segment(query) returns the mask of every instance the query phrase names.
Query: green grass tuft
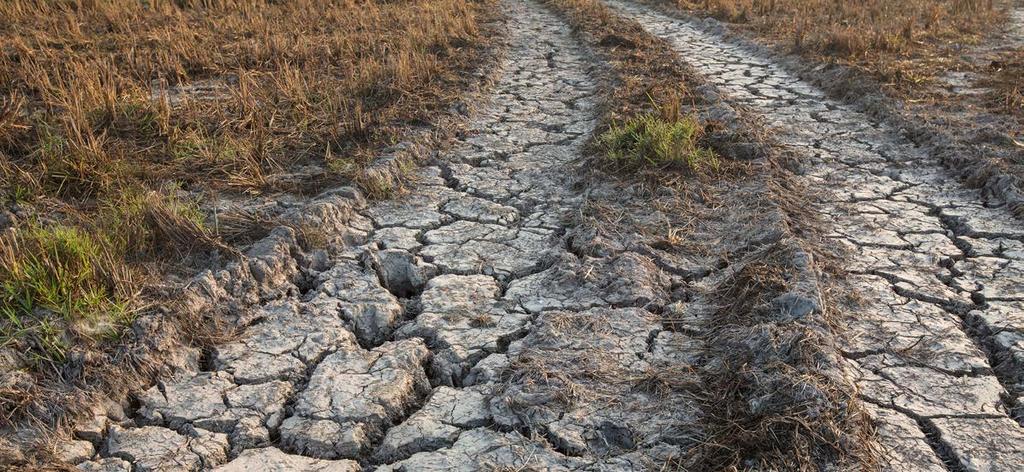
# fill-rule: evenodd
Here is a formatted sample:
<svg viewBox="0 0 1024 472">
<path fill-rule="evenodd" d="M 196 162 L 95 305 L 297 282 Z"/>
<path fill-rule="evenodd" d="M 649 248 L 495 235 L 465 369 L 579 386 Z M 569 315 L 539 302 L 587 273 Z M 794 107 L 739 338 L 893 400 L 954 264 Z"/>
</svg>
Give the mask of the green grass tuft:
<svg viewBox="0 0 1024 472">
<path fill-rule="evenodd" d="M 674 120 L 667 120 L 656 114 L 649 113 L 633 117 L 621 124 L 614 124 L 599 137 L 599 143 L 605 149 L 607 159 L 617 165 L 629 168 L 677 166 L 695 172 L 718 170 L 719 160 L 713 151 L 700 145 L 699 140 L 703 130 L 697 119 L 689 116 Z"/>
<path fill-rule="evenodd" d="M 35 221 L 0 235 L 0 347 L 15 348 L 33 362 L 55 364 L 65 361 L 70 347 L 94 345 L 117 336 L 138 310 L 139 273 L 131 261 L 148 260 L 153 252 L 167 253 L 171 250 L 188 251 L 187 245 L 200 245 L 210 238 L 203 214 L 195 202 L 179 197 L 172 187 L 162 193 L 128 190 L 116 197 L 102 200 L 90 221 L 71 224 L 43 224 Z"/>
<path fill-rule="evenodd" d="M 74 338 L 98 339 L 109 336 L 128 318 L 130 300 L 119 288 L 118 273 L 101 237 L 78 228 L 60 225 L 46 226 L 35 224 L 21 231 L 4 235 L 0 253 L 0 344 L 7 348 L 17 342 L 19 348 L 28 348 L 34 359 L 64 360 L 69 346 Z"/>
</svg>

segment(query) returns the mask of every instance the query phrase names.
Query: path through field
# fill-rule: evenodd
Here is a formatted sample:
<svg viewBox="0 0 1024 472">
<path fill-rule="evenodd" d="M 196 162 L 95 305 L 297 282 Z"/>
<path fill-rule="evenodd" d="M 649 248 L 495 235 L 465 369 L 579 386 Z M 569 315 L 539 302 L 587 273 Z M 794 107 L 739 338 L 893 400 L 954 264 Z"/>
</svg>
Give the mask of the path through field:
<svg viewBox="0 0 1024 472">
<path fill-rule="evenodd" d="M 1024 227 L 1006 211 L 986 207 L 980 193 L 963 187 L 931 159 L 892 129 L 827 98 L 822 92 L 782 69 L 779 65 L 693 23 L 673 18 L 635 4 L 613 1 L 612 5 L 673 45 L 682 56 L 721 89 L 765 117 L 785 144 L 805 151 L 814 161 L 808 164 L 805 178 L 830 195 L 819 209 L 833 226 L 831 240 L 846 249 L 851 289 L 861 301 L 844 315 L 848 327 L 844 353 L 863 397 L 873 408 L 892 470 L 1018 470 L 1024 462 L 1024 431 L 1013 416 L 1024 388 Z"/>
<path fill-rule="evenodd" d="M 700 350 L 688 335 L 664 329 L 652 302 L 671 300 L 672 280 L 648 259 L 621 247 L 596 256 L 577 254 L 568 240 L 587 195 L 575 170 L 598 113 L 593 58 L 574 40 L 567 25 L 535 3 L 509 0 L 510 45 L 490 101 L 473 117 L 468 135 L 437 162 L 422 169 L 414 191 L 394 201 L 373 204 L 360 218 L 367 240 L 344 251 L 316 272 L 308 287 L 264 305 L 256 315 L 239 322 L 239 336 L 217 347 L 196 371 L 161 382 L 141 395 L 131 420 L 80 432 L 84 470 L 449 470 L 659 470 L 697 437 L 698 409 L 686 395 L 657 394 L 633 387 L 650 370 L 688 369 Z M 813 157 L 802 178 L 830 196 L 818 208 L 832 225 L 830 241 L 846 249 L 849 291 L 858 300 L 846 309 L 843 357 L 876 421 L 890 470 L 1018 470 L 1024 462 L 1024 432 L 1014 417 L 1024 386 L 1024 227 L 1003 210 L 986 207 L 978 192 L 964 188 L 896 131 L 834 101 L 772 62 L 696 25 L 634 4 L 613 1 L 611 5 L 671 42 L 681 55 L 729 97 L 762 115 L 786 142 Z M 587 401 L 558 402 L 567 394 Z"/>
</svg>

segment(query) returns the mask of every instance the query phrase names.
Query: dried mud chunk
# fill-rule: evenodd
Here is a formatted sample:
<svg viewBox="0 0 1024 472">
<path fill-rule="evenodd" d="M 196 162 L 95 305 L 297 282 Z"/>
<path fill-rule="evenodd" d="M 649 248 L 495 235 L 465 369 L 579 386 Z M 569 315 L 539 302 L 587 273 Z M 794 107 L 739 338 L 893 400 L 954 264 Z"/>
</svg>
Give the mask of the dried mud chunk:
<svg viewBox="0 0 1024 472">
<path fill-rule="evenodd" d="M 627 252 L 614 257 L 597 259 L 591 258 L 580 259 L 568 254 L 547 270 L 513 281 L 506 292 L 506 298 L 515 301 L 533 313 L 549 310 L 581 310 L 601 306 L 644 306 L 652 303 L 662 304 L 667 297 L 665 290 L 668 280 L 649 258 L 632 252 Z"/>
<path fill-rule="evenodd" d="M 142 405 L 139 414 L 148 421 L 157 424 L 166 425 L 173 429 L 178 429 L 187 424 L 206 429 L 223 432 L 229 431 L 234 422 L 225 423 L 224 416 L 230 407 L 224 402 L 224 393 L 235 386 L 230 375 L 223 372 L 205 372 L 185 381 L 173 382 L 164 382 L 147 390 L 139 399 Z"/>
<path fill-rule="evenodd" d="M 87 461 L 92 458 L 95 453 L 95 447 L 91 442 L 83 440 L 71 440 L 61 444 L 55 452 L 55 457 L 61 462 L 71 464 L 78 464 Z"/>
<path fill-rule="evenodd" d="M 385 427 L 406 414 L 430 389 L 422 366 L 430 359 L 430 353 L 420 339 L 387 343 L 370 351 L 355 349 L 336 352 L 328 356 L 316 367 L 305 390 L 298 396 L 293 415 L 282 424 L 281 433 L 283 441 L 303 453 L 325 458 L 354 457 L 362 453 L 372 440 L 381 436 Z"/>
<path fill-rule="evenodd" d="M 939 440 L 957 459 L 965 471 L 1002 471 L 1019 470 L 1024 462 L 1024 435 L 1019 424 L 1008 418 L 938 418 L 931 420 L 939 434 Z"/>
<path fill-rule="evenodd" d="M 233 429 L 229 436 L 233 456 L 243 450 L 269 445 L 271 441 L 270 432 L 260 419 L 256 417 L 244 417 L 239 420 Z"/>
<path fill-rule="evenodd" d="M 292 308 L 276 312 L 258 324 L 248 328 L 237 341 L 221 345 L 215 351 L 214 363 L 217 370 L 223 370 L 232 374 L 236 383 L 262 383 L 274 380 L 294 380 L 304 377 L 307 363 L 319 360 L 325 353 L 340 349 L 346 349 L 356 345 L 356 340 L 338 317 L 332 314 L 311 313 L 307 310 L 299 310 L 298 303 L 290 302 Z"/>
<path fill-rule="evenodd" d="M 421 305 L 424 312 L 451 313 L 467 313 L 479 310 L 483 306 L 491 306 L 501 290 L 493 277 L 478 275 L 466 276 L 447 274 L 436 277 L 429 282 L 421 297 Z"/>
<path fill-rule="evenodd" d="M 102 441 L 108 422 L 108 417 L 99 412 L 93 411 L 94 417 L 86 418 L 74 425 L 74 436 L 79 439 L 86 440 L 96 444 Z"/>
<path fill-rule="evenodd" d="M 97 460 L 85 462 L 78 464 L 77 469 L 88 472 L 132 472 L 132 467 L 130 463 L 122 459 L 113 457 L 109 457 Z"/>
<path fill-rule="evenodd" d="M 661 443 L 689 446 L 697 437 L 697 405 L 686 395 L 683 387 L 694 382 L 691 365 L 685 362 L 655 366 L 646 360 L 650 343 L 662 327 L 653 315 L 636 308 L 618 309 L 596 308 L 581 313 L 547 312 L 541 314 L 533 331 L 525 338 L 512 344 L 509 349 L 509 382 L 498 386 L 492 409 L 496 422 L 507 427 L 524 427 L 546 434 L 558 448 L 574 455 L 613 455 Z"/>
<path fill-rule="evenodd" d="M 212 467 L 226 459 L 228 441 L 226 435 L 198 430 L 196 437 L 186 437 L 172 430 L 155 426 L 146 426 L 127 430 L 113 425 L 110 430 L 106 446 L 108 455 L 126 460 L 132 463 L 134 470 L 140 472 L 159 471 L 198 470 L 204 467 Z"/>
<path fill-rule="evenodd" d="M 227 461 L 227 457 L 229 446 L 229 440 L 226 434 L 220 433 L 214 433 L 199 429 L 192 429 L 194 434 L 190 436 L 189 445 L 189 449 L 197 455 L 201 459 L 203 469 L 211 468 Z"/>
<path fill-rule="evenodd" d="M 957 237 L 957 243 L 966 248 L 966 252 L 969 257 L 990 256 L 997 256 L 1015 260 L 1024 260 L 1024 241 L 998 238 L 992 239 L 978 239 L 965 236 Z"/>
<path fill-rule="evenodd" d="M 977 238 L 996 238 L 1003 237 L 1020 240 L 1024 238 L 1024 230 L 1011 219 L 1006 219 L 1004 211 L 985 207 L 978 205 L 972 206 L 940 209 L 940 217 L 950 222 L 957 227 L 958 231 L 966 236 Z"/>
<path fill-rule="evenodd" d="M 883 470 L 900 471 L 920 471 L 937 472 L 946 471 L 945 467 L 928 444 L 928 439 L 914 420 L 901 413 L 889 409 L 876 407 L 869 404 L 865 404 L 873 420 L 879 440 L 880 451 L 881 455 L 880 459 Z"/>
<path fill-rule="evenodd" d="M 994 376 L 955 376 L 920 367 L 895 367 L 883 368 L 881 376 L 861 366 L 878 362 L 869 356 L 857 361 L 851 361 L 855 366 L 856 381 L 861 388 L 861 394 L 873 402 L 882 405 L 888 405 L 923 416 L 962 415 L 966 414 L 979 415 L 1002 415 L 1000 397 L 1004 390 Z"/>
<path fill-rule="evenodd" d="M 279 425 L 283 414 L 285 405 L 294 390 L 292 384 L 281 381 L 272 381 L 262 384 L 252 384 L 242 385 L 227 392 L 226 397 L 227 403 L 231 408 L 229 414 L 237 418 L 250 417 L 257 417 L 267 426 L 273 428 Z"/>
<path fill-rule="evenodd" d="M 503 201 L 527 189 L 526 185 L 512 178 L 508 169 L 500 169 L 492 167 L 476 167 L 458 163 L 449 165 L 451 176 L 459 188 L 464 189 L 468 193 L 494 201 Z"/>
<path fill-rule="evenodd" d="M 331 420 L 310 419 L 302 417 L 290 417 L 283 422 L 280 428 L 280 435 L 282 444 L 301 454 L 319 458 L 331 459 L 340 458 L 350 458 L 359 456 L 370 443 L 370 439 L 367 435 L 365 426 L 360 423 L 350 423 L 340 424 Z"/>
<path fill-rule="evenodd" d="M 377 462 L 386 463 L 406 458 L 417 452 L 434 450 L 449 446 L 454 443 L 464 429 L 486 426 L 490 420 L 487 398 L 482 392 L 470 389 L 459 390 L 443 386 L 436 389 L 423 407 L 402 423 L 389 429 L 374 456 Z"/>
<path fill-rule="evenodd" d="M 990 257 L 977 257 L 956 262 L 954 269 L 962 274 L 956 280 L 956 284 L 965 290 L 979 294 L 986 300 L 1013 300 L 1024 301 L 1024 261 L 1012 260 Z"/>
<path fill-rule="evenodd" d="M 509 360 L 506 354 L 490 354 L 473 366 L 464 381 L 464 386 L 483 385 L 497 382 L 500 378 L 502 374 L 509 366 Z"/>
<path fill-rule="evenodd" d="M 319 284 L 309 303 L 317 313 L 336 314 L 342 318 L 366 345 L 377 345 L 386 340 L 395 326 L 400 322 L 403 312 L 402 306 L 394 295 L 382 286 L 378 274 L 349 261 L 343 261 L 331 269 L 320 274 L 317 279 Z"/>
<path fill-rule="evenodd" d="M 368 210 L 368 214 L 378 228 L 385 227 L 404 227 L 414 229 L 434 228 L 450 220 L 449 216 L 439 212 L 439 208 L 452 192 L 434 187 L 425 187 L 400 199 L 378 202 Z"/>
<path fill-rule="evenodd" d="M 399 227 L 390 227 L 388 228 L 383 228 L 374 232 L 373 239 L 378 242 L 382 249 L 395 249 L 409 251 L 414 251 L 422 246 L 418 239 L 419 230 Z"/>
<path fill-rule="evenodd" d="M 894 293 L 887 281 L 877 276 L 851 276 L 849 279 L 856 291 L 857 298 L 862 301 L 857 310 L 858 315 L 846 319 L 849 335 L 843 338 L 845 352 L 854 354 L 886 351 L 910 362 L 927 365 L 948 371 L 967 372 L 988 368 L 984 355 L 961 330 L 961 323 L 958 318 L 935 305 L 904 297 Z"/>
<path fill-rule="evenodd" d="M 492 223 L 506 225 L 512 224 L 517 220 L 519 215 L 516 209 L 481 198 L 469 196 L 461 196 L 451 200 L 442 207 L 443 211 L 463 220 L 468 220 L 483 223 Z"/>
<path fill-rule="evenodd" d="M 362 469 L 356 462 L 349 460 L 329 460 L 315 459 L 297 455 L 287 454 L 274 447 L 246 450 L 235 459 L 228 463 L 215 469 L 216 472 L 247 472 L 254 471 L 277 472 L 357 472 Z"/>
<path fill-rule="evenodd" d="M 446 274 L 432 279 L 427 285 L 421 297 L 422 313 L 411 323 L 400 328 L 396 333 L 397 338 L 423 337 L 435 351 L 431 369 L 435 382 L 445 385 L 459 385 L 475 363 L 490 354 L 502 350 L 507 343 L 520 336 L 525 331 L 530 319 L 529 315 L 515 310 L 513 306 L 495 298 L 499 293 L 499 287 L 493 278 L 481 275 L 467 276 Z"/>
<path fill-rule="evenodd" d="M 511 229 L 495 225 L 489 225 L 461 221 L 439 229 L 437 234 L 428 232 L 426 236 L 432 242 L 421 250 L 420 254 L 443 271 L 458 274 L 482 274 L 491 275 L 504 279 L 524 275 L 536 267 L 546 254 L 546 250 L 554 246 L 551 231 L 543 228 L 529 228 Z"/>
<path fill-rule="evenodd" d="M 527 470 L 564 471 L 575 470 L 586 464 L 583 460 L 564 456 L 548 448 L 543 444 L 529 439 L 515 432 L 501 433 L 487 429 L 479 428 L 462 433 L 456 442 L 450 447 L 432 452 L 422 452 L 396 463 L 379 467 L 377 472 L 407 472 L 427 470 L 440 470 L 464 472 L 484 470 Z"/>
</svg>

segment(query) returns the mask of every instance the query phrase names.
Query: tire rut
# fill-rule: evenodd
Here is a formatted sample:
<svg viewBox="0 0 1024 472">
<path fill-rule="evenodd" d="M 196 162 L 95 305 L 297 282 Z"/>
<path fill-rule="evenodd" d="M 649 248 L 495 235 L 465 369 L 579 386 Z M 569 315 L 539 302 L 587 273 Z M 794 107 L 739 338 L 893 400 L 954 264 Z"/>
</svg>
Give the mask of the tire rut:
<svg viewBox="0 0 1024 472">
<path fill-rule="evenodd" d="M 284 469 L 313 470 L 330 466 L 342 470 L 474 469 L 494 464 L 552 469 L 581 468 L 612 460 L 629 462 L 641 457 L 678 454 L 663 444 L 641 453 L 620 422 L 637 422 L 654 444 L 665 429 L 693 420 L 684 407 L 675 415 L 650 406 L 646 396 L 632 393 L 625 405 L 558 413 L 535 402 L 557 395 L 553 390 L 533 391 L 523 367 L 542 355 L 563 364 L 533 367 L 572 369 L 587 359 L 574 357 L 577 353 L 606 354 L 601 365 L 623 376 L 648 368 L 652 338 L 663 329 L 656 316 L 641 307 L 664 295 L 669 283 L 649 260 L 628 252 L 585 263 L 567 250 L 567 236 L 585 198 L 578 184 L 580 149 L 595 127 L 597 85 L 588 73 L 594 61 L 572 37 L 569 27 L 534 3 L 510 0 L 502 5 L 509 10 L 509 48 L 490 98 L 470 120 L 467 136 L 433 164 L 419 170 L 414 190 L 398 199 L 375 203 L 359 213 L 357 225 L 367 234 L 365 243 L 333 248 L 331 260 L 317 262 L 308 289 L 266 303 L 240 324 L 239 338 L 216 347 L 200 372 L 181 373 L 140 394 L 133 419 L 112 425 L 95 440 L 100 454 L 82 467 L 133 470 L 200 470 L 226 463 L 226 470 Z M 664 352 L 674 340 L 662 335 L 657 346 Z M 603 459 L 630 452 L 630 459 Z"/>
<path fill-rule="evenodd" d="M 1024 388 L 1024 289 L 1024 230 L 1006 209 L 986 207 L 979 192 L 962 187 L 930 156 L 900 136 L 901 132 L 827 98 L 824 93 L 783 69 L 771 59 L 734 43 L 694 21 L 673 17 L 637 4 L 610 0 L 609 5 L 642 23 L 650 32 L 669 41 L 687 61 L 734 101 L 762 115 L 783 144 L 809 157 L 802 178 L 827 194 L 817 209 L 833 227 L 827 241 L 845 250 L 850 298 L 858 300 L 845 307 L 848 330 L 843 349 L 850 371 L 873 414 L 889 470 L 1013 470 L 1024 462 L 1024 432 L 1013 417 Z"/>
</svg>

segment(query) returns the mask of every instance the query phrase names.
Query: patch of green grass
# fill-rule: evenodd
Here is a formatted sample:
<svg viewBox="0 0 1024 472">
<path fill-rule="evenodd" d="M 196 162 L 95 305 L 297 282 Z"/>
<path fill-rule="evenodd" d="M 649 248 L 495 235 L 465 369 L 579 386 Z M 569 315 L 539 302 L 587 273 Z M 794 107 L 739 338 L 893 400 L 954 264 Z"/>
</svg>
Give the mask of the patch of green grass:
<svg viewBox="0 0 1024 472">
<path fill-rule="evenodd" d="M 102 236 L 76 227 L 59 225 L 45 226 L 34 224 L 16 233 L 4 234 L 0 251 L 0 344 L 6 347 L 16 344 L 19 350 L 27 351 L 34 360 L 64 360 L 72 340 L 84 338 L 95 340 L 110 336 L 129 316 L 130 299 L 118 280 L 120 272 L 106 247 L 108 243 Z"/>
<path fill-rule="evenodd" d="M 606 152 L 606 158 L 614 164 L 628 168 L 655 167 L 678 167 L 695 172 L 717 170 L 719 165 L 718 159 L 713 151 L 700 145 L 699 141 L 704 129 L 695 117 L 688 116 L 673 120 L 667 120 L 658 114 L 648 113 L 633 117 L 623 123 L 615 123 L 599 137 L 599 143 Z"/>
<path fill-rule="evenodd" d="M 175 189 L 166 189 L 163 193 L 126 189 L 116 197 L 102 200 L 87 221 L 70 218 L 63 224 L 30 223 L 0 235 L 0 347 L 9 347 L 24 353 L 27 360 L 43 364 L 58 364 L 65 361 L 70 346 L 88 347 L 116 337 L 138 309 L 137 297 L 141 273 L 135 262 L 151 259 L 151 254 L 172 249 L 190 249 L 181 245 L 201 245 L 209 236 L 203 213 L 195 202 L 179 196 Z"/>
</svg>

